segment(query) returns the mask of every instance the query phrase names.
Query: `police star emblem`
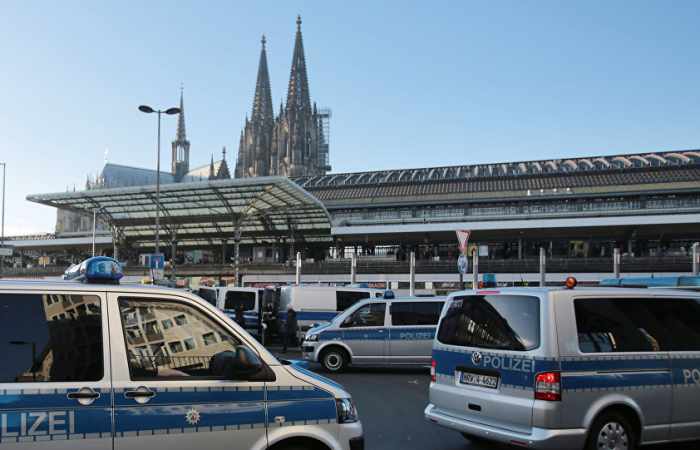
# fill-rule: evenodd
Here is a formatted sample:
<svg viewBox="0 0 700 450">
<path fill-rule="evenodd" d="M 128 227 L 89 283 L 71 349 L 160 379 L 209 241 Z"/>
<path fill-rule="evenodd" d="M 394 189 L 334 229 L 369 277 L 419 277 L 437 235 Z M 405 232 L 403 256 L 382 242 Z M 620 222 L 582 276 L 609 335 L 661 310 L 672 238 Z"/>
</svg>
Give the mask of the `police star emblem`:
<svg viewBox="0 0 700 450">
<path fill-rule="evenodd" d="M 191 425 L 197 425 L 200 421 L 201 417 L 200 413 L 196 409 L 192 408 L 185 413 L 185 419 L 188 424 Z"/>
</svg>

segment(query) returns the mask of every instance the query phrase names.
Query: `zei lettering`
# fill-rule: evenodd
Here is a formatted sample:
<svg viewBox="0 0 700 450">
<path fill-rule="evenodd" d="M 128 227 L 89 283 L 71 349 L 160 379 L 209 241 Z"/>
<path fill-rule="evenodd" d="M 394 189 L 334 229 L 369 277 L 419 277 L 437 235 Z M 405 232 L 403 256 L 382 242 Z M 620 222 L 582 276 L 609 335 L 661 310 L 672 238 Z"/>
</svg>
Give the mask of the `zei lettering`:
<svg viewBox="0 0 700 450">
<path fill-rule="evenodd" d="M 534 371 L 534 360 L 530 359 L 522 358 L 504 357 L 496 355 L 483 355 L 482 363 L 477 365 L 487 368 L 490 368 L 500 370 L 507 370 L 530 373 Z"/>
<path fill-rule="evenodd" d="M 29 412 L 25 413 L 13 412 L 0 414 L 0 438 L 6 438 L 32 436 L 53 435 L 64 435 L 75 434 L 75 411 L 58 411 L 40 412 Z"/>
<path fill-rule="evenodd" d="M 700 369 L 695 368 L 693 369 L 683 369 L 682 374 L 683 372 L 683 380 L 684 384 L 696 384 L 700 385 Z"/>
</svg>

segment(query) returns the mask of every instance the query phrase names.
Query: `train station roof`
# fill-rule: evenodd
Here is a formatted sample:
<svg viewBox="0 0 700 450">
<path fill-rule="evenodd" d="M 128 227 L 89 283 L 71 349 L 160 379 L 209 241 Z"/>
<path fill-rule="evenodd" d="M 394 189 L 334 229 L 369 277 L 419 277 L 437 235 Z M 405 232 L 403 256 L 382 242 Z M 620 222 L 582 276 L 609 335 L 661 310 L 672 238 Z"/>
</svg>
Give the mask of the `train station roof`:
<svg viewBox="0 0 700 450">
<path fill-rule="evenodd" d="M 330 241 L 330 217 L 323 204 L 304 189 L 286 177 L 259 177 L 228 180 L 208 180 L 196 182 L 164 184 L 160 186 L 160 201 L 156 202 L 156 185 L 107 189 L 98 189 L 50 194 L 28 195 L 27 200 L 41 204 L 91 214 L 96 211 L 100 219 L 115 228 L 118 237 L 135 245 L 150 246 L 154 240 L 156 211 L 160 202 L 161 241 L 168 242 L 174 234 L 179 245 L 214 245 L 233 240 L 237 228 L 241 233 L 241 243 L 270 243 L 283 239 L 293 238 L 297 241 Z"/>
</svg>

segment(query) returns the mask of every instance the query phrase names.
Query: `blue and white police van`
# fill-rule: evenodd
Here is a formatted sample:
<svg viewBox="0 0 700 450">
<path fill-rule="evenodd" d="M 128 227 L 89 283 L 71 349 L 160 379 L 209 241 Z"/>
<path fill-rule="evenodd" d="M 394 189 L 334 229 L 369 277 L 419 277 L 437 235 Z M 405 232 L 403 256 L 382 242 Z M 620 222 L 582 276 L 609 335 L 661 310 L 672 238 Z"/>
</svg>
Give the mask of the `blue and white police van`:
<svg viewBox="0 0 700 450">
<path fill-rule="evenodd" d="M 362 427 L 350 395 L 339 385 L 294 365 L 281 363 L 221 311 L 191 293 L 167 288 L 117 284 L 122 275 L 118 262 L 98 256 L 85 261 L 69 275 L 85 282 L 0 281 L 0 351 L 3 355 L 0 367 L 0 449 L 150 449 L 187 450 L 194 449 L 356 450 L 364 448 Z"/>
<path fill-rule="evenodd" d="M 421 366 L 426 367 L 430 364 L 433 339 L 442 308 L 445 302 L 445 297 L 414 297 L 394 298 L 393 291 L 387 291 L 382 298 L 374 298 L 359 301 L 328 323 L 314 327 L 306 333 L 302 346 L 302 355 L 305 360 L 320 363 L 327 370 L 333 372 L 341 371 L 349 365 L 360 366 Z"/>
<path fill-rule="evenodd" d="M 688 291 L 651 289 L 605 288 L 575 289 L 575 279 L 568 279 L 566 289 L 519 288 L 466 291 L 451 294 L 443 311 L 434 342 L 429 401 L 424 413 L 427 420 L 461 433 L 469 440 L 491 440 L 526 448 L 627 450 L 646 444 L 700 439 L 700 294 Z"/>
</svg>

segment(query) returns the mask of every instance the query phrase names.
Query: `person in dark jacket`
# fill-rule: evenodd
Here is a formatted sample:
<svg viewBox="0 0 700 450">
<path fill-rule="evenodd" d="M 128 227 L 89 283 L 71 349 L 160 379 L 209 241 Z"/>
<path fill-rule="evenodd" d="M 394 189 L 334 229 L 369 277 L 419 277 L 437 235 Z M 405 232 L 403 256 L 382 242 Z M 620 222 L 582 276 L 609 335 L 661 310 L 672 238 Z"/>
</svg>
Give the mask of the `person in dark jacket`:
<svg viewBox="0 0 700 450">
<path fill-rule="evenodd" d="M 235 311 L 235 321 L 238 325 L 244 329 L 245 329 L 245 321 L 244 314 L 245 310 L 243 304 L 238 304 Z"/>
<path fill-rule="evenodd" d="M 283 339 L 283 348 L 282 352 L 286 353 L 288 346 L 293 347 L 297 347 L 297 334 L 298 330 L 297 315 L 296 311 L 290 307 L 287 312 L 287 317 L 284 328 Z"/>
</svg>

